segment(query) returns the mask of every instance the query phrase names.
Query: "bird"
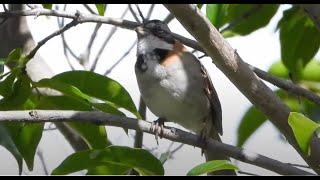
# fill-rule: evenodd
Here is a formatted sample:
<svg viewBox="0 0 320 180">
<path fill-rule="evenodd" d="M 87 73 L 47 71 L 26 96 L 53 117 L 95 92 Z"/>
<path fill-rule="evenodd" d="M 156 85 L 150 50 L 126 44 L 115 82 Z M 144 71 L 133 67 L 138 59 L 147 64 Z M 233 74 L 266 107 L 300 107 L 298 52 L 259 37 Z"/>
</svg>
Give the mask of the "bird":
<svg viewBox="0 0 320 180">
<path fill-rule="evenodd" d="M 223 135 L 222 122 L 222 114 L 221 105 L 216 91 L 208 73 L 197 57 L 196 57 L 179 41 L 174 38 L 167 24 L 159 20 L 148 20 L 135 28 L 138 40 L 137 47 L 137 59 L 135 65 L 135 72 L 138 86 L 143 100 L 151 112 L 160 118 L 154 122 L 154 130 L 156 137 L 161 134 L 165 122 L 174 122 L 191 131 L 199 135 L 201 141 L 205 143 L 208 139 L 212 138 L 221 142 L 220 135 Z M 207 152 L 206 148 L 202 150 L 207 160 L 228 160 L 228 157 L 215 151 Z M 225 174 L 233 174 L 232 172 L 226 171 L 221 172 Z"/>
</svg>

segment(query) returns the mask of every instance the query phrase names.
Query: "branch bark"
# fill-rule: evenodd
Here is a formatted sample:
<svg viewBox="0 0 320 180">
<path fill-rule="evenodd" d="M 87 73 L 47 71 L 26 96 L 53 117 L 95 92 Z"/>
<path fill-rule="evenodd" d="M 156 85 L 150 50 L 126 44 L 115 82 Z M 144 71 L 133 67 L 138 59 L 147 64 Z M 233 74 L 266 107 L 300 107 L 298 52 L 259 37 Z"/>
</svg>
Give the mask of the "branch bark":
<svg viewBox="0 0 320 180">
<path fill-rule="evenodd" d="M 22 48 L 23 53 L 27 54 L 36 46 L 28 26 L 26 18 L 19 16 L 14 16 L 16 17 L 8 18 L 0 27 L 0 35 L 1 39 L 0 48 L 0 57 L 6 57 L 10 51 L 16 48 Z M 44 60 L 39 54 L 35 54 L 35 56 L 27 63 L 26 68 L 29 77 L 34 81 L 39 81 L 40 79 L 53 77 L 54 73 Z M 55 123 L 56 126 L 59 127 L 59 131 L 64 135 L 66 139 L 76 151 L 83 149 L 83 143 L 86 143 L 76 134 L 71 132 L 66 129 L 66 125 L 62 123 Z M 14 4 L 9 6 L 9 11 L 24 11 L 23 4 Z M 43 94 L 53 94 L 54 92 L 49 89 L 42 89 L 39 91 Z M 14 68 L 12 65 L 8 68 Z"/>
<path fill-rule="evenodd" d="M 95 111 L 71 111 L 49 110 L 33 110 L 29 111 L 0 111 L 0 122 L 22 122 L 29 123 L 52 122 L 70 122 L 75 121 L 80 122 L 93 123 L 97 125 L 106 125 L 132 129 L 150 134 L 154 134 L 151 128 L 151 123 L 146 121 L 121 116 L 111 115 L 106 113 Z M 257 154 L 241 148 L 226 144 L 210 139 L 205 147 L 211 150 L 215 150 L 216 152 L 226 154 L 226 155 L 241 161 L 254 165 L 285 175 L 313 175 L 308 172 L 262 155 Z M 199 136 L 171 127 L 165 127 L 163 133 L 163 137 L 170 140 L 202 148 L 204 148 L 202 143 L 198 141 Z"/>
<path fill-rule="evenodd" d="M 276 125 L 285 136 L 289 143 L 294 147 L 310 166 L 318 173 L 320 173 L 319 163 L 320 159 L 316 159 L 316 154 L 320 153 L 315 151 L 309 156 L 304 155 L 301 151 L 291 128 L 288 123 L 288 118 L 290 110 L 273 92 L 273 91 L 264 84 L 241 58 L 235 50 L 234 50 L 217 30 L 195 5 L 182 5 L 166 4 L 165 6 L 196 39 L 208 55 L 212 58 L 214 63 L 245 96 L 259 109 L 267 116 L 274 125 Z"/>
</svg>

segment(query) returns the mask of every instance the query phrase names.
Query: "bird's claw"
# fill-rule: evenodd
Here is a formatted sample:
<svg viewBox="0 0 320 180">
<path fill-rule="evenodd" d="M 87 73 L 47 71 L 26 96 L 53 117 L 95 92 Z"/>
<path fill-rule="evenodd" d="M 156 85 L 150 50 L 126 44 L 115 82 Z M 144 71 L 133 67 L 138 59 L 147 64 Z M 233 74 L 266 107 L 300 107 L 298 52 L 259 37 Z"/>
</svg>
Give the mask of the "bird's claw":
<svg viewBox="0 0 320 180">
<path fill-rule="evenodd" d="M 152 121 L 151 129 L 151 133 L 152 131 L 155 135 L 155 138 L 158 146 L 159 144 L 158 140 L 159 136 L 161 139 L 163 135 L 164 125 L 165 120 L 161 118 L 159 118 L 159 119 L 153 122 Z"/>
</svg>

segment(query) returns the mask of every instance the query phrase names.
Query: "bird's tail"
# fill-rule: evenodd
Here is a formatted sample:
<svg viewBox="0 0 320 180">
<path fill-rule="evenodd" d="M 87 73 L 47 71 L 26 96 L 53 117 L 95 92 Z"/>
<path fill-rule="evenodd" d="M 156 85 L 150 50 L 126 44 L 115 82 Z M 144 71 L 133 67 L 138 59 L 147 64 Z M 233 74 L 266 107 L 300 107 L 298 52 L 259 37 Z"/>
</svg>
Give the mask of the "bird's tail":
<svg viewBox="0 0 320 180">
<path fill-rule="evenodd" d="M 229 157 L 214 150 L 209 151 L 205 150 L 204 152 L 206 160 L 206 161 L 219 160 L 229 160 L 230 162 L 230 158 Z M 231 170 L 220 170 L 222 171 L 218 171 L 208 174 L 211 175 L 236 175 L 235 171 Z M 212 138 L 217 141 L 222 142 L 220 137 L 217 131 L 213 131 L 215 132 L 210 134 L 212 134 Z"/>
</svg>

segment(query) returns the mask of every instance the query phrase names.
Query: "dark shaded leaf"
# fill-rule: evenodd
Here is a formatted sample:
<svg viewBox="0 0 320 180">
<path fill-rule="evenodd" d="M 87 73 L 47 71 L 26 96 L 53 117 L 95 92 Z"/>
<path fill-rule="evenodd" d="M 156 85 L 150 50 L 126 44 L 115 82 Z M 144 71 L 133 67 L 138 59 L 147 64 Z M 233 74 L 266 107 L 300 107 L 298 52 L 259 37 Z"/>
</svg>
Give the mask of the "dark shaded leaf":
<svg viewBox="0 0 320 180">
<path fill-rule="evenodd" d="M 226 21 L 233 25 L 227 30 L 240 35 L 247 35 L 267 25 L 275 14 L 277 12 L 279 5 L 273 4 L 230 4 L 227 9 Z"/>
<path fill-rule="evenodd" d="M 23 173 L 22 172 L 23 163 L 23 159 L 20 153 L 12 139 L 5 126 L 1 123 L 0 124 L 0 145 L 7 149 L 14 157 L 16 159 L 19 169 L 19 174 Z"/>
<path fill-rule="evenodd" d="M 52 175 L 60 175 L 67 174 L 75 172 L 86 169 L 91 169 L 95 167 L 102 166 L 107 166 L 112 163 L 115 166 L 119 165 L 121 171 L 125 172 L 133 168 L 138 172 L 143 175 L 163 175 L 164 171 L 163 167 L 160 161 L 156 158 L 149 152 L 145 150 L 141 149 L 135 149 L 127 147 L 117 146 L 110 146 L 104 149 L 94 150 L 89 150 L 75 153 L 71 155 L 62 162 L 57 168 L 53 170 Z M 108 167 L 108 173 L 113 174 L 119 173 L 119 170 L 115 167 Z M 114 168 L 117 172 L 109 172 Z"/>
<path fill-rule="evenodd" d="M 237 134 L 238 135 L 237 140 L 237 146 L 243 146 L 244 144 L 251 135 L 267 120 L 267 117 L 256 108 L 252 106 L 249 109 L 245 114 L 242 119 L 238 127 Z"/>
<path fill-rule="evenodd" d="M 196 176 L 201 175 L 207 173 L 223 170 L 237 170 L 238 168 L 230 162 L 226 160 L 212 160 L 214 161 L 209 161 L 205 163 L 199 165 L 191 169 L 187 174 L 189 176 Z"/>
<path fill-rule="evenodd" d="M 313 22 L 304 11 L 297 7 L 294 7 L 284 11 L 282 19 L 278 22 L 278 28 L 280 28 L 281 59 L 283 63 L 288 69 L 292 75 L 294 80 L 300 80 L 302 76 L 302 72 L 304 67 L 308 64 L 318 51 L 320 43 L 320 33 L 316 27 Z"/>
</svg>

